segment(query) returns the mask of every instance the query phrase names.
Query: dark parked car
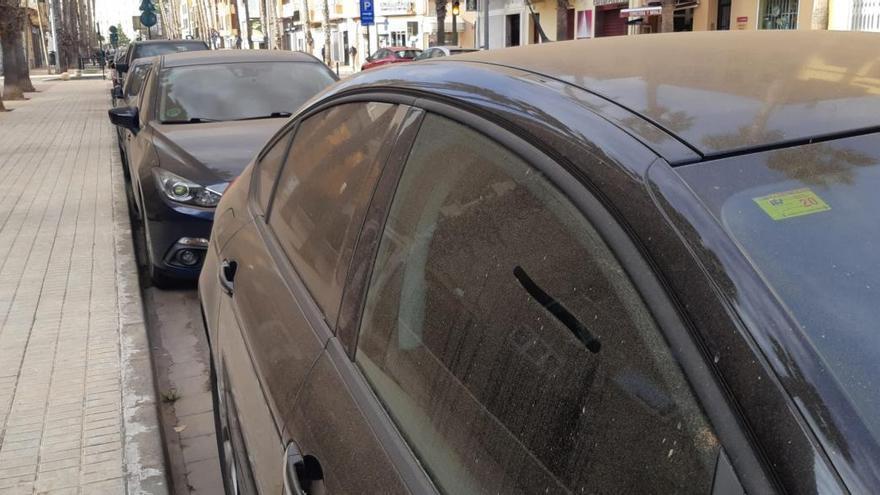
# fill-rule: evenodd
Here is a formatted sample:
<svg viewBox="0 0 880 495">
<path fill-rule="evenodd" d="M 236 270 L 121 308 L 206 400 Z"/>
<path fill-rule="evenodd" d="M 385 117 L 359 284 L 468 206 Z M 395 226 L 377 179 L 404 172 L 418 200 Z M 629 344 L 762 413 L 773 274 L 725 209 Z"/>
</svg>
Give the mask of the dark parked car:
<svg viewBox="0 0 880 495">
<path fill-rule="evenodd" d="M 210 341 L 225 482 L 243 493 L 404 493 L 880 493 L 880 332 L 880 222 L 880 96 L 875 35 L 860 33 L 762 32 L 682 33 L 531 46 L 397 66 L 348 78 L 307 106 L 277 133 L 221 200 L 199 288 Z"/>
<path fill-rule="evenodd" d="M 374 53 L 366 58 L 365 62 L 362 66 L 362 71 L 376 67 L 392 64 L 412 61 L 417 56 L 421 53 L 421 50 L 408 47 L 386 47 L 378 50 Z"/>
<path fill-rule="evenodd" d="M 437 58 L 475 52 L 479 50 L 475 49 L 462 48 L 454 46 L 437 46 L 431 47 L 418 54 L 413 60 L 416 61 L 432 58 Z"/>
<path fill-rule="evenodd" d="M 134 42 L 129 45 L 123 59 L 116 62 L 115 67 L 122 84 L 132 62 L 137 59 L 184 52 L 195 51 L 209 50 L 208 45 L 204 41 L 198 40 L 148 40 Z"/>
<path fill-rule="evenodd" d="M 195 280 L 201 265 L 216 206 L 228 184 L 235 179 L 262 146 L 304 102 L 334 82 L 336 78 L 328 68 L 313 57 L 300 53 L 276 51 L 236 51 L 188 52 L 154 58 L 135 105 L 110 110 L 110 121 L 132 133 L 124 149 L 129 170 L 135 216 L 143 219 L 151 278 L 158 287 L 177 280 Z"/>
<path fill-rule="evenodd" d="M 130 67 L 130 76 L 126 78 L 124 86 L 116 86 L 113 90 L 114 102 L 116 107 L 136 107 L 138 103 L 138 98 L 144 82 L 155 60 L 154 56 L 149 58 L 141 58 L 133 61 Z M 120 126 L 116 126 L 116 131 L 121 160 L 126 177 L 130 176 L 127 160 L 127 156 L 128 142 L 135 136 L 131 131 Z"/>
</svg>

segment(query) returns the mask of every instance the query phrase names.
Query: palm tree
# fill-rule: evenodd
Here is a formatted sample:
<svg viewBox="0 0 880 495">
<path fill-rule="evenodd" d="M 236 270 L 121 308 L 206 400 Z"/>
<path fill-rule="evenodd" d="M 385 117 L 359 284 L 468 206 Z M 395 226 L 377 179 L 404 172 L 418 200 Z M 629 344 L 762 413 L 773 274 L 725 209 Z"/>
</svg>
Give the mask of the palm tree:
<svg viewBox="0 0 880 495">
<path fill-rule="evenodd" d="M 661 27 L 660 31 L 664 33 L 674 31 L 674 16 L 675 0 L 662 0 L 661 7 Z"/>
<path fill-rule="evenodd" d="M 331 65 L 331 40 L 330 23 L 329 0 L 323 0 L 323 24 L 324 42 L 323 57 L 324 61 L 328 66 Z"/>
<path fill-rule="evenodd" d="M 567 39 L 568 25 L 568 20 L 569 0 L 557 0 L 556 13 L 556 40 L 558 41 Z"/>
<path fill-rule="evenodd" d="M 437 45 L 441 46 L 445 44 L 445 20 L 447 9 L 446 0 L 435 0 L 436 6 L 437 32 Z"/>
</svg>

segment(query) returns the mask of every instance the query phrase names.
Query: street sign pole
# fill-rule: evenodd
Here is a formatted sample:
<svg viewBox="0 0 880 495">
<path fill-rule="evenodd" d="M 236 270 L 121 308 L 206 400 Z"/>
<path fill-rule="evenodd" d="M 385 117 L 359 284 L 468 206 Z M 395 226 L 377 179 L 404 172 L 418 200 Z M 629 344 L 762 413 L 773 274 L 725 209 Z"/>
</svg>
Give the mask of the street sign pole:
<svg viewBox="0 0 880 495">
<path fill-rule="evenodd" d="M 362 56 L 366 57 L 369 56 L 371 52 L 371 41 L 370 26 L 374 24 L 374 6 L 373 4 L 374 0 L 359 0 L 361 25 L 366 26 L 367 28 L 367 53 Z"/>
</svg>

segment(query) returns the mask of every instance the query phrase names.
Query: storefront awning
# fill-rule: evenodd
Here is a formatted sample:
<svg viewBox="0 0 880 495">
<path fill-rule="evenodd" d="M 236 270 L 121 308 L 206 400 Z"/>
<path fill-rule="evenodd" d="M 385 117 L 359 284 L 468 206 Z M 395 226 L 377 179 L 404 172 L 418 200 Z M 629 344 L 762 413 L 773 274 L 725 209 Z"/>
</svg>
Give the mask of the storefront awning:
<svg viewBox="0 0 880 495">
<path fill-rule="evenodd" d="M 656 16 L 661 15 L 661 6 L 649 6 L 647 7 L 643 7 L 623 9 L 620 12 L 620 17 L 624 18 L 633 17 L 652 16 Z"/>
</svg>

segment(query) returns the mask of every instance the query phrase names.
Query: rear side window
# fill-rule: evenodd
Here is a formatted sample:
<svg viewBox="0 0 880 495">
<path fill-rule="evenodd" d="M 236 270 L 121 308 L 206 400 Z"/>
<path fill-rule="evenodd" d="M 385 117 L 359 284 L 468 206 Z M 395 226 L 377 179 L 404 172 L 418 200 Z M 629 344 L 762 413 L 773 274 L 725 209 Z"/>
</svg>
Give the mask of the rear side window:
<svg viewBox="0 0 880 495">
<path fill-rule="evenodd" d="M 362 318 L 356 361 L 425 468 L 444 493 L 707 493 L 711 486 L 719 444 L 663 338 L 626 273 L 596 231 L 575 206 L 540 173 L 517 156 L 472 129 L 433 115 L 424 121 L 397 190 L 382 237 Z"/>
<path fill-rule="evenodd" d="M 144 64 L 142 65 L 138 65 L 131 73 L 128 77 L 126 94 L 130 97 L 138 95 L 143 85 L 146 76 L 151 68 L 151 64 Z"/>
<path fill-rule="evenodd" d="M 272 191 L 282 165 L 287 157 L 287 153 L 291 138 L 292 131 L 288 130 L 272 144 L 270 149 L 266 152 L 260 160 L 257 169 L 257 200 L 263 212 L 267 211 Z"/>
<path fill-rule="evenodd" d="M 331 325 L 335 323 L 349 261 L 381 166 L 390 150 L 397 106 L 383 103 L 351 103 L 337 106 L 306 119 L 298 127 L 276 190 L 269 217 L 269 223 L 283 249 Z"/>
</svg>

